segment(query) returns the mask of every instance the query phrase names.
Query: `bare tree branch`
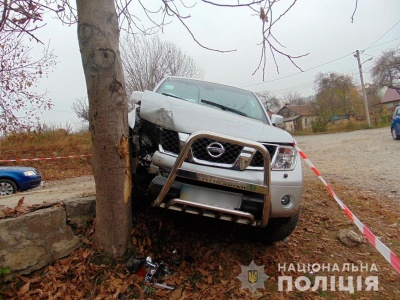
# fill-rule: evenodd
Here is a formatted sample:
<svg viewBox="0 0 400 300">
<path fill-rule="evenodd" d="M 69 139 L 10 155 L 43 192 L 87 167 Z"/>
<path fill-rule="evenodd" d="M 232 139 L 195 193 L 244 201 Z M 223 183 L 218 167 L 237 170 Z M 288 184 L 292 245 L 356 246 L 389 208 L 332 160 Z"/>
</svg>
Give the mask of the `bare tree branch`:
<svg viewBox="0 0 400 300">
<path fill-rule="evenodd" d="M 279 73 L 279 69 L 275 54 L 281 55 L 285 57 L 297 68 L 301 71 L 303 71 L 295 62 L 294 60 L 308 55 L 308 53 L 300 55 L 293 56 L 279 49 L 277 46 L 278 45 L 281 48 L 285 48 L 274 36 L 272 32 L 272 27 L 287 14 L 292 7 L 296 4 L 297 0 L 294 0 L 276 20 L 273 16 L 273 11 L 272 7 L 277 2 L 273 0 L 267 0 L 264 6 L 260 8 L 259 17 L 262 23 L 262 42 L 258 45 L 262 45 L 262 49 L 260 58 L 259 63 L 252 75 L 254 75 L 262 66 L 263 80 L 265 80 L 267 58 L 266 49 L 269 48 L 270 52 L 275 64 L 277 72 Z"/>
<path fill-rule="evenodd" d="M 162 0 L 164 3 L 166 8 L 166 12 L 170 11 L 172 15 L 170 16 L 175 16 L 179 21 L 186 29 L 191 36 L 194 41 L 200 46 L 205 49 L 212 51 L 224 53 L 229 52 L 235 52 L 236 50 L 237 49 L 229 50 L 221 50 L 208 47 L 201 43 L 195 36 L 191 30 L 185 22 L 184 19 L 191 17 L 189 16 L 183 16 L 178 12 L 180 11 L 172 9 L 170 5 L 168 4 L 169 0 Z"/>
<path fill-rule="evenodd" d="M 261 4 L 264 0 L 260 0 L 254 1 L 247 3 L 240 4 L 239 1 L 235 4 L 224 4 L 216 3 L 212 1 L 204 0 L 200 0 L 203 2 L 212 5 L 222 7 L 232 7 L 230 8 L 239 7 L 250 7 L 257 4 Z"/>
<path fill-rule="evenodd" d="M 400 90 L 400 48 L 394 48 L 396 49 L 391 49 L 384 51 L 381 55 L 375 62 L 373 67 L 371 71 L 373 79 L 376 84 L 380 86 L 386 86 L 395 89 Z"/>
<path fill-rule="evenodd" d="M 164 31 L 164 27 L 174 20 L 178 21 L 189 34 L 195 43 L 207 50 L 224 53 L 237 51 L 235 49 L 222 49 L 214 48 L 204 44 L 192 30 L 189 24 L 190 15 L 189 10 L 194 8 L 198 2 L 187 0 L 159 0 L 159 4 L 150 3 L 142 0 L 135 1 L 131 0 L 114 0 L 117 10 L 120 29 L 132 34 L 139 32 L 146 34 L 153 34 Z M 38 41 L 33 32 L 45 24 L 37 26 L 37 22 L 43 22 L 43 14 L 53 12 L 66 24 L 77 23 L 76 10 L 69 0 L 0 0 L 3 6 L 0 23 L 0 31 L 16 31 L 26 33 Z M 262 36 L 260 61 L 253 75 L 262 69 L 264 81 L 267 68 L 267 48 L 279 73 L 277 55 L 286 57 L 296 68 L 301 69 L 295 60 L 308 54 L 294 56 L 283 50 L 284 46 L 274 37 L 272 28 L 296 5 L 297 0 L 292 0 L 279 16 L 275 17 L 273 13 L 277 10 L 276 5 L 280 1 L 272 0 L 200 0 L 206 5 L 224 8 L 248 8 L 257 13 L 262 23 Z M 137 7 L 144 13 L 145 21 L 138 18 Z"/>
<path fill-rule="evenodd" d="M 89 122 L 89 106 L 87 96 L 86 96 L 84 97 L 83 97 L 75 99 L 75 101 L 72 105 L 72 109 L 80 120 L 84 122 Z"/>
<path fill-rule="evenodd" d="M 122 42 L 121 49 L 121 55 L 124 69 L 127 93 L 129 95 L 132 91 L 137 90 L 143 91 L 146 90 L 152 90 L 160 80 L 167 76 L 180 76 L 196 78 L 202 78 L 203 72 L 195 63 L 193 59 L 184 53 L 174 44 L 169 42 L 165 42 L 161 40 L 156 36 L 148 36 L 140 34 L 133 36 L 129 36 Z"/>
<path fill-rule="evenodd" d="M 39 94 L 32 89 L 40 79 L 48 74 L 51 69 L 56 63 L 54 54 L 46 47 L 42 56 L 37 59 L 32 59 L 30 55 L 30 48 L 22 43 L 22 38 L 15 34 L 0 34 L 0 59 L 1 63 L 0 74 L 0 133 L 2 134 L 23 129 L 30 129 L 40 123 L 37 116 L 38 112 L 52 107 L 51 101 L 47 98 L 46 93 Z"/>
<path fill-rule="evenodd" d="M 351 17 L 351 23 L 353 23 L 355 14 L 356 13 L 358 4 L 358 0 L 355 0 L 355 8 Z"/>
</svg>

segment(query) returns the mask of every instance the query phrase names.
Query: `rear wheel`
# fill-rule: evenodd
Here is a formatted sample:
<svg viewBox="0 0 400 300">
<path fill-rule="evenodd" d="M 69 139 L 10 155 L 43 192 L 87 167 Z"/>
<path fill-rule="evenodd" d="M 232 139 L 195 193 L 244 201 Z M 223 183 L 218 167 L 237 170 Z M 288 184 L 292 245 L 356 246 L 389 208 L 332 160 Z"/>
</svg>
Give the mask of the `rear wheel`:
<svg viewBox="0 0 400 300">
<path fill-rule="evenodd" d="M 266 228 L 250 228 L 252 237 L 257 240 L 263 243 L 271 243 L 283 240 L 289 236 L 295 229 L 298 222 L 300 212 L 298 211 L 296 214 L 289 218 L 270 219 L 268 224 Z"/>
<path fill-rule="evenodd" d="M 8 179 L 0 179 L 0 195 L 2 196 L 6 195 L 10 195 L 16 192 L 17 192 L 17 188 L 16 184 L 12 181 Z"/>
<path fill-rule="evenodd" d="M 400 135 L 397 134 L 395 129 L 393 126 L 391 129 L 392 136 L 394 140 L 398 140 L 400 139 Z"/>
</svg>

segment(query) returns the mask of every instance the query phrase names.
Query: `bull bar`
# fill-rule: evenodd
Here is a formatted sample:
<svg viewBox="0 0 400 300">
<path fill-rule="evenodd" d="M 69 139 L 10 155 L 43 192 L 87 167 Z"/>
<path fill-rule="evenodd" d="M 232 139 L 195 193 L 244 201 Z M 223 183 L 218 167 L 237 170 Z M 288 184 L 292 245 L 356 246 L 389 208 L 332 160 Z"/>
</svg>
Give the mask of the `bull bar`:
<svg viewBox="0 0 400 300">
<path fill-rule="evenodd" d="M 270 155 L 266 148 L 260 143 L 206 131 L 197 131 L 190 135 L 183 146 L 171 170 L 165 183 L 162 187 L 157 197 L 152 203 L 152 207 L 159 207 L 202 215 L 251 225 L 263 228 L 267 226 L 269 217 L 271 201 L 270 188 L 270 172 L 271 166 L 270 159 Z M 202 138 L 206 138 L 215 140 L 221 142 L 225 142 L 251 148 L 257 150 L 262 155 L 264 164 L 263 172 L 264 174 L 263 185 L 253 183 L 244 181 L 240 181 L 220 176 L 187 170 L 182 168 L 184 162 L 188 155 L 192 145 L 195 141 Z M 238 190 L 246 191 L 262 195 L 263 199 L 263 208 L 260 220 L 256 220 L 253 214 L 239 210 L 235 210 L 174 198 L 165 203 L 164 200 L 168 193 L 177 176 L 192 179 L 198 181 L 227 187 Z"/>
</svg>

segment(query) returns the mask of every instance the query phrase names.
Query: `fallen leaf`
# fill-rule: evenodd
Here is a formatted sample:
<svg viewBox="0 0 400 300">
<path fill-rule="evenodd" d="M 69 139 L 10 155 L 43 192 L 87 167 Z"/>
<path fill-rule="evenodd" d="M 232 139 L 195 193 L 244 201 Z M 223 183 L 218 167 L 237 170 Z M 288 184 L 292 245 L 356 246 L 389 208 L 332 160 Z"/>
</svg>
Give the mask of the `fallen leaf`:
<svg viewBox="0 0 400 300">
<path fill-rule="evenodd" d="M 21 207 L 22 205 L 23 207 L 24 201 L 24 195 L 18 202 L 18 203 L 16 207 L 17 208 Z"/>
<path fill-rule="evenodd" d="M 171 294 L 169 298 L 169 300 L 179 300 L 181 298 L 182 294 L 182 287 L 178 287 L 180 288 L 176 288 Z"/>
<path fill-rule="evenodd" d="M 22 296 L 28 292 L 30 288 L 30 282 L 28 282 L 22 286 L 18 291 L 18 296 Z"/>
<path fill-rule="evenodd" d="M 213 283 L 213 279 L 211 275 L 210 274 L 207 278 L 207 280 L 208 284 L 212 284 Z"/>
</svg>

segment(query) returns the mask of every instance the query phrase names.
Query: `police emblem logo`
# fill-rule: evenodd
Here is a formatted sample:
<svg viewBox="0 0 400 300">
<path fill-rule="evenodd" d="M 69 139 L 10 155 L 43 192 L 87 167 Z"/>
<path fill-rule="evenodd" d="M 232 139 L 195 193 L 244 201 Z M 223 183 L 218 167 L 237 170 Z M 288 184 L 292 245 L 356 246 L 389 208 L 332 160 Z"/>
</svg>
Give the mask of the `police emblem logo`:
<svg viewBox="0 0 400 300">
<path fill-rule="evenodd" d="M 248 270 L 248 282 L 252 284 L 255 284 L 258 280 L 258 270 Z"/>
<path fill-rule="evenodd" d="M 264 287 L 264 283 L 269 277 L 264 272 L 264 266 L 258 266 L 252 261 L 249 266 L 241 266 L 242 271 L 241 273 L 237 278 L 242 282 L 242 286 L 241 289 L 243 289 L 248 288 L 253 294 L 257 288 L 263 289 Z"/>
</svg>

